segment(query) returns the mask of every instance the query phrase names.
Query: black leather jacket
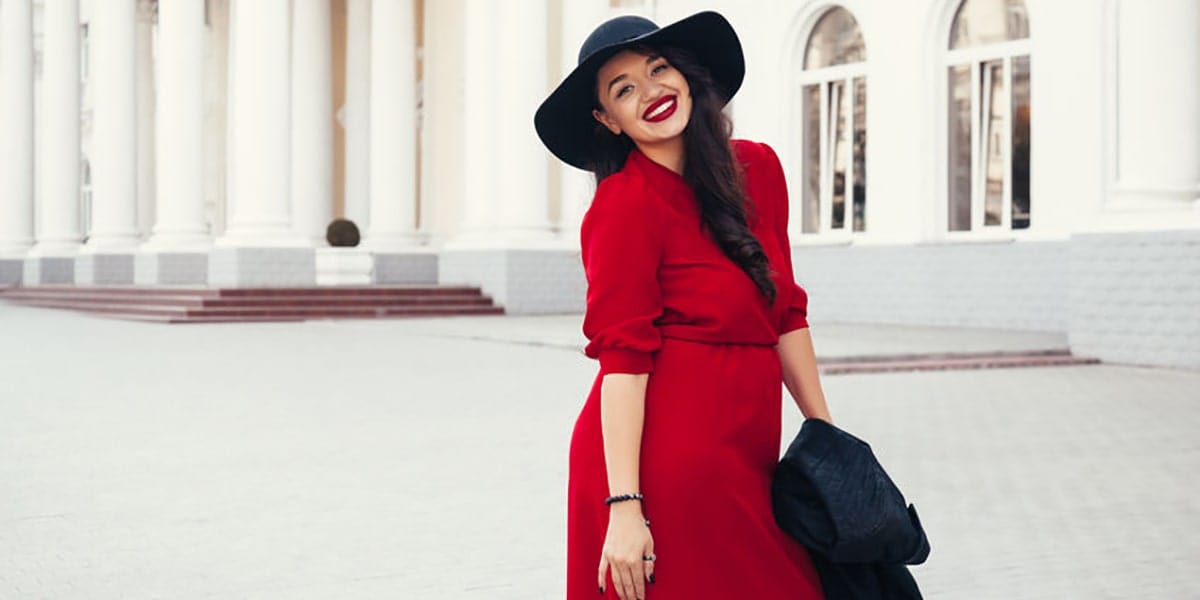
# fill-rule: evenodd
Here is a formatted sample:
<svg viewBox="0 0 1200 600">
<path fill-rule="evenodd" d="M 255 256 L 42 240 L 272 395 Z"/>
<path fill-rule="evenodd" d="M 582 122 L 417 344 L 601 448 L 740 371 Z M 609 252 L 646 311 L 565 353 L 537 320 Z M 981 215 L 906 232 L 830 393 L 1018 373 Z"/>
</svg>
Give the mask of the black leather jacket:
<svg viewBox="0 0 1200 600">
<path fill-rule="evenodd" d="M 806 547 L 819 574 L 827 600 L 910 600 L 923 598 L 906 565 L 923 563 L 931 550 L 913 504 L 906 505 L 903 496 L 879 463 L 866 442 L 823 420 L 810 418 L 805 420 L 798 434 L 777 466 L 772 485 L 774 516 L 780 527 Z"/>
</svg>

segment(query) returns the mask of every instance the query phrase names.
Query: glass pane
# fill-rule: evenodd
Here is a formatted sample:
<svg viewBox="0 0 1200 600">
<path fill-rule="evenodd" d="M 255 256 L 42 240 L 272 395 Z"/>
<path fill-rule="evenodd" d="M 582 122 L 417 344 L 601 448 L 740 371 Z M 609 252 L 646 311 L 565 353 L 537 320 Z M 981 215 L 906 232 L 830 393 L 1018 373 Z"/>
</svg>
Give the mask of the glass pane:
<svg viewBox="0 0 1200 600">
<path fill-rule="evenodd" d="M 1011 219 L 1013 229 L 1024 229 L 1030 227 L 1030 56 L 1014 57 L 1012 78 L 1013 96 L 1012 113 L 1013 117 L 1012 132 L 1012 214 Z"/>
<path fill-rule="evenodd" d="M 844 81 L 837 81 L 830 84 L 831 123 L 834 124 L 834 144 L 831 154 L 833 161 L 832 208 L 831 229 L 843 229 L 845 222 L 846 176 L 847 164 L 847 151 L 849 147 L 848 115 L 849 99 L 846 93 Z"/>
<path fill-rule="evenodd" d="M 1028 18 L 1023 0 L 964 0 L 957 11 L 951 30 L 950 41 L 950 48 L 955 49 L 994 43 L 1011 40 L 1028 38 Z"/>
<path fill-rule="evenodd" d="M 865 231 L 866 149 L 866 85 L 865 78 L 856 78 L 854 82 L 855 91 L 854 98 L 853 191 L 853 231 Z"/>
<path fill-rule="evenodd" d="M 971 220 L 971 68 L 968 64 L 949 67 L 948 130 L 948 230 L 953 231 L 970 230 Z"/>
<path fill-rule="evenodd" d="M 820 230 L 819 192 L 820 170 L 820 88 L 816 84 L 803 87 L 802 107 L 804 122 L 803 159 L 802 214 L 802 233 L 816 233 Z"/>
<path fill-rule="evenodd" d="M 838 7 L 828 10 L 818 21 L 808 41 L 803 68 L 810 69 L 863 61 L 865 60 L 865 44 L 857 23 L 853 16 L 843 8 Z"/>
<path fill-rule="evenodd" d="M 993 226 L 1002 224 L 1004 174 L 1009 165 L 1004 153 L 1003 140 L 1006 130 L 1006 120 L 1003 112 L 1008 99 L 1004 86 L 1003 62 L 998 60 L 984 63 L 982 67 L 981 97 L 984 102 L 984 112 L 981 131 L 986 144 L 986 162 L 984 166 L 984 225 Z"/>
</svg>

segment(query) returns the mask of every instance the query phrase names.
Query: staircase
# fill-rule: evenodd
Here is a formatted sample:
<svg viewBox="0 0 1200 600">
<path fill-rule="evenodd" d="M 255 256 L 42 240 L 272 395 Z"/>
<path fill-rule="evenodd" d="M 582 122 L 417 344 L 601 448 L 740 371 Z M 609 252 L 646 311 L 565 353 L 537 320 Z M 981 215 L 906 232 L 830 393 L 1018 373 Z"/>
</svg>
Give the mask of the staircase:
<svg viewBox="0 0 1200 600">
<path fill-rule="evenodd" d="M 312 319 L 385 318 L 503 314 L 504 310 L 476 287 L 440 285 L 386 285 L 354 287 L 232 288 L 111 286 L 103 287 L 60 285 L 45 285 L 28 287 L 0 287 L 0 299 L 29 306 L 65 309 L 124 319 L 169 323 L 245 322 L 260 321 L 300 321 Z"/>
</svg>

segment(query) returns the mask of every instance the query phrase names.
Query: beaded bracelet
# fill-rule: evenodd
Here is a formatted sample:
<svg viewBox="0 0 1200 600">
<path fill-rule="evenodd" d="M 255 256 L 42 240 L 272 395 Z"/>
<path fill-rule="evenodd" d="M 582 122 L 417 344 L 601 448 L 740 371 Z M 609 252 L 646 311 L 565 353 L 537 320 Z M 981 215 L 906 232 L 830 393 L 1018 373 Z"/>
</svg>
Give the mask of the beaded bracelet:
<svg viewBox="0 0 1200 600">
<path fill-rule="evenodd" d="M 643 494 L 639 493 L 635 493 L 631 494 L 624 494 L 615 496 L 611 496 L 605 499 L 605 504 L 610 506 L 614 503 L 619 502 L 633 500 L 643 500 L 644 498 Z"/>
</svg>

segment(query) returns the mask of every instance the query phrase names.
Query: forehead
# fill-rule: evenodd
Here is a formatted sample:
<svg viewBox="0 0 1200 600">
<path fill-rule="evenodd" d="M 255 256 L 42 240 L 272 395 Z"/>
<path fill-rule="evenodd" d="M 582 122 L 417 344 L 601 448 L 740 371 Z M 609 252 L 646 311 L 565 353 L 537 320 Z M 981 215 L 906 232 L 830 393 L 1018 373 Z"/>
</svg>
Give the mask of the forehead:
<svg viewBox="0 0 1200 600">
<path fill-rule="evenodd" d="M 625 49 L 610 57 L 600 68 L 597 73 L 598 82 L 602 86 L 613 78 L 622 74 L 631 73 L 644 67 L 650 54 L 648 51 L 637 51 L 629 49 Z"/>
</svg>

